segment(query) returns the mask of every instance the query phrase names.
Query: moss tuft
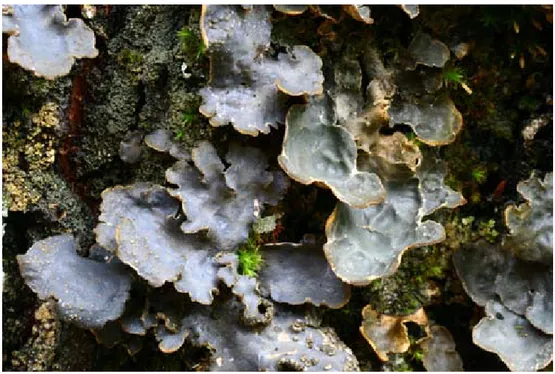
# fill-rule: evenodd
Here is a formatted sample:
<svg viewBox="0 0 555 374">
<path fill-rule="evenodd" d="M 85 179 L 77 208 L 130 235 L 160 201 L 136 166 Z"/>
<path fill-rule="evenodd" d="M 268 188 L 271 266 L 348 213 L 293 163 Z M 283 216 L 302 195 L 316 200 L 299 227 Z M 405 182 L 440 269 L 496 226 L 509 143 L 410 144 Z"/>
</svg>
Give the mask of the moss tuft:
<svg viewBox="0 0 555 374">
<path fill-rule="evenodd" d="M 239 273 L 251 277 L 256 277 L 263 263 L 263 258 L 259 251 L 259 246 L 260 248 L 258 237 L 256 234 L 252 234 L 248 239 L 246 243 L 241 246 L 237 252 L 239 259 Z"/>
</svg>

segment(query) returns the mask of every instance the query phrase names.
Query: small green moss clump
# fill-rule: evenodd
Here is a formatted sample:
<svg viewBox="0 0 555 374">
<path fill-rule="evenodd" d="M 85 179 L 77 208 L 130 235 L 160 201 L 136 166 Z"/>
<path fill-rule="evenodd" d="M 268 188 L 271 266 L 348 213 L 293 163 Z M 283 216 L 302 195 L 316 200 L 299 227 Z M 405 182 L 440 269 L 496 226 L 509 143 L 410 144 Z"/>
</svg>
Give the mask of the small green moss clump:
<svg viewBox="0 0 555 374">
<path fill-rule="evenodd" d="M 472 216 L 461 217 L 455 216 L 452 220 L 445 225 L 446 233 L 446 241 L 441 244 L 454 250 L 458 250 L 464 244 L 476 241 L 480 239 L 484 239 L 491 243 L 495 243 L 499 236 L 499 233 L 496 228 L 497 222 L 493 219 L 482 219 L 478 221 Z"/>
<path fill-rule="evenodd" d="M 493 218 L 489 220 L 480 222 L 478 228 L 478 235 L 483 238 L 489 242 L 493 244 L 496 240 L 499 235 L 499 233 L 495 228 L 496 222 Z"/>
<path fill-rule="evenodd" d="M 449 87 L 452 85 L 459 86 L 463 88 L 469 95 L 472 94 L 472 91 L 465 81 L 465 75 L 464 70 L 460 67 L 448 65 L 442 70 L 442 76 L 445 87 Z"/>
<path fill-rule="evenodd" d="M 256 277 L 263 263 L 263 258 L 259 251 L 259 240 L 258 235 L 252 233 L 249 237 L 246 243 L 241 246 L 237 252 L 239 260 L 239 273 L 251 277 Z"/>
<path fill-rule="evenodd" d="M 411 250 L 406 253 L 398 270 L 391 276 L 373 281 L 366 290 L 366 298 L 375 309 L 382 313 L 393 315 L 408 315 L 431 302 L 432 297 L 439 296 L 440 290 L 437 285 L 447 276 L 449 265 L 449 252 L 437 244 L 436 246 L 416 248 Z"/>
<path fill-rule="evenodd" d="M 177 36 L 180 42 L 181 48 L 185 53 L 194 55 L 197 60 L 203 55 L 205 50 L 205 46 L 203 42 L 199 36 L 192 28 L 185 26 L 177 32 Z"/>
<path fill-rule="evenodd" d="M 129 69 L 130 71 L 137 72 L 141 70 L 141 66 L 144 61 L 144 56 L 139 52 L 135 50 L 131 49 L 124 49 L 117 55 L 117 60 L 119 64 Z"/>
<path fill-rule="evenodd" d="M 484 166 L 479 166 L 471 170 L 472 179 L 479 184 L 483 184 L 487 179 L 487 170 Z"/>
<path fill-rule="evenodd" d="M 420 148 L 422 145 L 423 147 L 423 143 L 417 138 L 415 133 L 411 131 L 406 135 L 407 139 L 415 145 Z"/>
<path fill-rule="evenodd" d="M 462 69 L 459 67 L 451 66 L 447 66 L 442 72 L 442 76 L 447 85 L 450 83 L 456 83 L 460 84 L 463 83 L 464 74 Z"/>
</svg>

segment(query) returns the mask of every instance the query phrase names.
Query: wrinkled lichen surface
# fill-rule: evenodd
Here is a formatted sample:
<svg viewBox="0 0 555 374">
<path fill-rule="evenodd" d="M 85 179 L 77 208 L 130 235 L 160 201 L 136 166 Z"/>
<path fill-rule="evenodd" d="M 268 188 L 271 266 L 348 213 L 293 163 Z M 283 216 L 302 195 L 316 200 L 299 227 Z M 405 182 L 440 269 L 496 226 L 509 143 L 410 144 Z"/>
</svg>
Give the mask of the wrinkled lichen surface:
<svg viewBox="0 0 555 374">
<path fill-rule="evenodd" d="M 8 39 L 7 55 L 10 61 L 17 64 L 39 76 L 51 79 L 68 74 L 76 58 L 95 58 L 99 52 L 95 47 L 95 36 L 93 31 L 86 25 L 82 19 L 74 18 L 67 20 L 61 5 L 2 5 L 2 32 L 11 35 Z"/>
</svg>

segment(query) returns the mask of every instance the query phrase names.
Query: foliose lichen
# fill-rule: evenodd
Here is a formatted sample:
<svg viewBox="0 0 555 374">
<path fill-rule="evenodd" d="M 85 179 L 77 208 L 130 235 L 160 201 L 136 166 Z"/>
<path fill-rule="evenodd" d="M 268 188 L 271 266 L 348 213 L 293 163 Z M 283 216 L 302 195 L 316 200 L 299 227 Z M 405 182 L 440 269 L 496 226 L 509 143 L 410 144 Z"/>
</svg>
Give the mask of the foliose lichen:
<svg viewBox="0 0 555 374">
<path fill-rule="evenodd" d="M 227 168 L 219 158 L 214 147 L 209 142 L 202 142 L 192 152 L 194 167 L 182 159 L 165 172 L 168 182 L 178 186 L 169 193 L 180 200 L 187 219 L 180 225 L 184 233 L 193 233 L 208 229 L 208 236 L 214 240 L 219 250 L 230 250 L 247 240 L 250 228 L 257 217 L 255 207 L 261 207 L 265 204 L 276 205 L 289 185 L 288 179 L 279 171 L 266 171 L 268 165 L 265 157 L 260 150 L 248 147 L 231 146 L 225 160 L 231 165 Z"/>
<path fill-rule="evenodd" d="M 129 296 L 130 282 L 129 274 L 120 264 L 101 263 L 81 257 L 77 253 L 77 244 L 74 238 L 68 235 L 60 235 L 47 238 L 34 244 L 25 255 L 17 256 L 22 275 L 26 281 L 27 285 L 43 300 L 53 296 L 57 301 L 56 308 L 62 317 L 83 327 L 95 328 L 103 326 L 106 322 L 117 319 L 123 312 L 125 303 Z"/>
<path fill-rule="evenodd" d="M 203 102 L 200 108 L 201 113 L 210 118 L 210 123 L 214 126 L 222 126 L 231 123 L 239 132 L 256 136 L 259 132 L 268 133 L 272 127 L 284 122 L 286 110 L 285 94 L 295 96 L 321 94 L 323 89 L 322 60 L 306 46 L 293 46 L 284 53 L 278 51 L 273 57 L 269 51 L 271 28 L 269 8 L 265 6 L 254 6 L 249 11 L 237 6 L 224 6 L 214 5 L 203 7 L 201 19 L 201 28 L 204 42 L 211 57 L 211 73 L 209 86 L 200 90 Z"/>
<path fill-rule="evenodd" d="M 419 167 L 427 172 L 417 173 L 415 177 L 399 181 L 392 180 L 384 183 L 388 193 L 385 202 L 362 209 L 352 208 L 340 202 L 326 223 L 326 234 L 328 238 L 324 250 L 333 270 L 343 280 L 351 284 L 360 285 L 369 284 L 372 280 L 392 274 L 399 266 L 402 253 L 409 248 L 437 243 L 446 238 L 443 226 L 432 220 L 423 221 L 424 217 L 442 206 L 455 207 L 465 202 L 463 197 L 446 186 L 442 181 L 443 172 L 441 163 L 433 162 L 429 170 L 427 162 Z"/>
<path fill-rule="evenodd" d="M 486 308 L 486 316 L 473 328 L 473 339 L 476 344 L 499 355 L 503 362 L 512 370 L 538 370 L 545 367 L 552 361 L 553 331 L 553 318 L 552 211 L 549 207 L 552 203 L 552 173 L 547 173 L 544 182 L 534 176 L 518 184 L 517 189 L 528 202 L 518 206 L 511 205 L 505 211 L 506 224 L 510 232 L 503 238 L 501 246 L 480 242 L 463 248 L 455 253 L 453 258 L 456 269 L 466 291 L 475 303 Z"/>
<path fill-rule="evenodd" d="M 20 65 L 25 69 L 33 71 L 35 75 L 51 79 L 68 74 L 76 58 L 95 58 L 99 52 L 95 47 L 95 36 L 93 31 L 86 25 L 82 19 L 74 18 L 67 20 L 61 5 L 2 5 L 2 32 L 9 34 L 7 52 L 9 60 Z"/>
<path fill-rule="evenodd" d="M 41 194 L 26 181 L 30 174 L 37 173 L 49 168 L 55 161 L 56 150 L 59 146 L 59 140 L 55 133 L 60 130 L 60 110 L 58 105 L 52 102 L 48 102 L 41 107 L 38 113 L 30 114 L 28 119 L 29 125 L 18 120 L 11 124 L 3 124 L 3 142 L 10 146 L 3 149 L 3 184 L 9 200 L 9 210 L 16 211 L 25 211 L 33 205 L 38 203 Z M 27 166 L 23 167 L 20 162 L 22 157 L 25 161 Z"/>
</svg>

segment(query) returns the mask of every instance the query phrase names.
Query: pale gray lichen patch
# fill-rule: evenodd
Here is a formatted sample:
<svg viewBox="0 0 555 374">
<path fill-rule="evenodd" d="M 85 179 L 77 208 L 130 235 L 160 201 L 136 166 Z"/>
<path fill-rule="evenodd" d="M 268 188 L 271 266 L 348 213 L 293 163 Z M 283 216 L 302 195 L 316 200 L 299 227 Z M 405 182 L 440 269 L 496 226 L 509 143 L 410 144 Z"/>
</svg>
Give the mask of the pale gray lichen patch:
<svg viewBox="0 0 555 374">
<path fill-rule="evenodd" d="M 210 304 L 213 299 L 213 293 L 217 289 L 216 266 L 213 259 L 216 251 L 196 236 L 184 234 L 179 228 L 180 221 L 175 218 L 179 210 L 179 203 L 174 199 L 162 187 L 156 187 L 148 191 L 142 203 L 142 214 L 136 219 L 129 219 L 124 217 L 119 221 L 116 232 L 117 250 L 117 256 L 124 262 L 136 270 L 138 274 L 155 287 L 160 287 L 166 282 L 173 282 L 175 287 L 179 292 L 188 293 L 192 299 L 201 303 Z"/>
<path fill-rule="evenodd" d="M 155 331 L 156 338 L 159 342 L 159 350 L 164 353 L 172 353 L 178 350 L 184 343 L 185 339 L 188 335 L 188 331 L 184 327 L 180 328 L 177 332 L 173 332 L 169 330 L 163 325 L 158 325 Z"/>
<path fill-rule="evenodd" d="M 10 12 L 3 12 L 2 19 L 2 33 L 9 33 L 7 52 L 8 57 L 10 61 L 18 64 L 24 68 L 33 71 L 35 75 L 51 79 L 68 74 L 76 58 L 95 58 L 99 52 L 95 47 L 95 37 L 93 31 L 86 25 L 82 19 L 74 18 L 67 20 L 61 5 L 10 5 Z"/>
<path fill-rule="evenodd" d="M 430 220 L 422 222 L 423 216 L 421 210 L 423 202 L 420 192 L 418 180 L 412 179 L 405 182 L 387 182 L 385 186 L 387 193 L 386 200 L 382 203 L 362 209 L 353 208 L 339 202 L 326 225 L 326 235 L 328 240 L 324 247 L 325 254 L 334 272 L 345 282 L 356 285 L 366 285 L 375 279 L 392 274 L 399 266 L 402 253 L 406 250 L 413 247 L 433 244 L 442 241 L 445 237 L 445 230 L 439 223 Z"/>
<path fill-rule="evenodd" d="M 437 67 L 442 68 L 449 59 L 450 55 L 450 50 L 446 45 L 438 40 L 434 39 L 428 34 L 419 32 L 409 45 L 408 52 L 416 59 L 416 63 L 432 67 Z"/>
<path fill-rule="evenodd" d="M 381 175 L 387 194 L 384 202 L 361 209 L 354 208 L 340 202 L 328 219 L 326 226 L 327 242 L 324 246 L 324 252 L 334 272 L 345 282 L 355 285 L 366 285 L 375 279 L 390 275 L 398 268 L 403 252 L 410 248 L 437 243 L 445 239 L 445 231 L 442 225 L 432 220 L 424 220 L 425 216 L 442 207 L 453 208 L 466 202 L 463 197 L 446 186 L 443 180 L 446 171 L 442 162 L 433 159 L 427 161 L 416 168 L 415 175 L 408 178 L 392 178 L 391 174 Z M 373 163 L 367 162 L 370 171 L 382 172 L 372 168 Z"/>
<path fill-rule="evenodd" d="M 484 242 L 480 242 L 462 249 L 455 253 L 453 259 L 455 267 L 466 291 L 477 304 L 483 306 L 490 301 L 500 302 L 502 306 L 522 318 L 543 333 L 553 335 L 553 254 L 552 244 L 553 240 L 552 185 L 552 173 L 548 173 L 543 181 L 534 176 L 518 184 L 517 189 L 527 201 L 519 206 L 511 205 L 505 211 L 505 222 L 509 230 L 508 236 L 504 236 L 502 246 L 491 246 Z"/>
<path fill-rule="evenodd" d="M 463 122 L 462 116 L 449 97 L 441 96 L 436 97 L 426 96 L 418 98 L 412 98 L 410 101 L 394 100 L 389 110 L 390 120 L 390 126 L 397 124 L 406 124 L 412 127 L 417 137 L 423 142 L 431 146 L 444 145 L 453 142 L 462 128 Z"/>
<path fill-rule="evenodd" d="M 516 256 L 525 260 L 544 263 L 545 264 L 552 264 L 553 258 L 553 173 L 547 173 L 543 181 L 533 175 L 527 180 L 520 182 L 517 186 L 517 191 L 528 201 L 518 206 L 514 205 L 509 206 L 505 211 L 505 222 L 509 231 L 509 235 L 505 238 L 504 246 L 510 249 Z"/>
<path fill-rule="evenodd" d="M 321 246 L 303 244 L 283 243 L 262 246 L 260 249 L 264 259 L 264 263 L 258 277 L 262 288 L 268 291 L 270 298 L 277 302 L 295 305 L 310 303 L 316 306 L 324 305 L 333 308 L 341 308 L 349 301 L 351 293 L 349 286 L 345 284 L 334 274 L 326 260 Z"/>
<path fill-rule="evenodd" d="M 430 326 L 430 336 L 421 343 L 423 351 L 422 362 L 425 369 L 432 372 L 455 371 L 463 371 L 463 363 L 461 358 L 456 349 L 456 345 L 450 332 L 445 327 L 437 325 Z"/>
<path fill-rule="evenodd" d="M 510 252 L 502 250 L 485 242 L 479 242 L 474 245 L 466 247 L 456 252 L 453 257 L 455 268 L 467 293 L 479 306 L 485 306 L 488 301 L 500 299 L 501 303 L 512 312 L 524 317 L 535 327 L 549 334 L 553 334 L 553 302 L 552 267 L 536 263 L 523 261 L 513 256 Z"/>
<path fill-rule="evenodd" d="M 141 311 L 137 309 L 138 315 L 130 315 L 122 317 L 120 321 L 122 330 L 128 334 L 144 336 L 147 332 L 145 325 L 141 319 Z"/>
<path fill-rule="evenodd" d="M 182 144 L 175 140 L 173 135 L 171 131 L 163 129 L 158 129 L 145 136 L 144 140 L 146 145 L 151 148 L 155 150 L 160 152 L 169 153 L 173 157 L 179 160 L 191 160 L 191 154 L 185 150 Z"/>
<path fill-rule="evenodd" d="M 329 187 L 338 199 L 352 206 L 365 207 L 383 200 L 385 192 L 378 176 L 372 173 L 357 170 L 356 161 L 357 151 L 354 139 L 346 129 L 336 124 L 336 115 L 332 104 L 327 97 L 313 100 L 307 105 L 294 105 L 290 110 L 287 117 L 287 126 L 281 154 L 278 158 L 278 162 L 288 175 L 300 183 L 307 184 L 317 182 L 322 183 Z"/>
<path fill-rule="evenodd" d="M 233 253 L 222 253 L 217 257 L 217 262 L 225 267 L 220 268 L 218 272 L 218 277 L 231 289 L 233 294 L 238 297 L 244 306 L 243 317 L 243 321 L 248 325 L 268 324 L 273 317 L 274 308 L 272 303 L 268 300 L 262 297 L 259 292 L 259 286 L 257 278 L 239 274 L 239 259 L 237 255 Z"/>
<path fill-rule="evenodd" d="M 505 267 L 507 260 L 506 255 L 487 242 L 482 241 L 470 246 L 468 246 L 457 251 L 453 254 L 453 262 L 458 276 L 461 280 L 466 293 L 470 296 L 475 303 L 481 306 L 485 306 L 487 301 L 495 298 L 495 292 L 494 285 L 496 277 Z"/>
<path fill-rule="evenodd" d="M 142 155 L 143 149 L 142 145 L 143 135 L 141 131 L 130 131 L 124 138 L 120 143 L 119 152 L 120 159 L 126 163 L 134 164 L 140 161 Z"/>
<path fill-rule="evenodd" d="M 247 240 L 250 227 L 257 217 L 256 206 L 261 207 L 265 204 L 274 205 L 280 200 L 288 186 L 288 180 L 279 172 L 267 172 L 267 160 L 261 151 L 254 148 L 232 146 L 226 157 L 230 165 L 227 169 L 218 156 L 213 146 L 207 142 L 202 142 L 192 152 L 194 167 L 185 161 L 179 161 L 166 172 L 167 181 L 178 186 L 169 192 L 181 200 L 187 220 L 182 223 L 181 228 L 185 233 L 193 233 L 208 229 L 208 236 L 213 239 L 218 250 L 230 250 Z"/>
<path fill-rule="evenodd" d="M 486 304 L 486 316 L 473 329 L 473 339 L 476 344 L 488 351 L 496 353 L 512 371 L 536 371 L 546 367 L 553 359 L 553 336 L 545 334 L 533 327 L 525 318 L 510 311 L 500 303 L 492 300 Z"/>
<path fill-rule="evenodd" d="M 499 295 L 504 306 L 513 312 L 526 317 L 532 325 L 549 334 L 553 334 L 553 273 L 552 268 L 546 269 L 537 264 L 517 260 L 509 257 L 505 266 L 497 276 L 494 285 L 495 292 Z"/>
<path fill-rule="evenodd" d="M 209 86 L 200 90 L 203 101 L 199 111 L 209 118 L 212 126 L 223 126 L 231 123 L 239 132 L 256 136 L 259 132 L 268 133 L 272 127 L 284 122 L 286 107 L 283 93 L 292 96 L 321 94 L 323 90 L 322 60 L 306 46 L 293 46 L 284 53 L 279 51 L 274 57 L 269 54 L 271 29 L 270 16 L 270 8 L 265 6 L 254 6 L 249 11 L 237 6 L 212 5 L 203 7 L 201 19 L 201 28 L 204 42 L 211 56 L 211 72 Z"/>
<path fill-rule="evenodd" d="M 419 6 L 417 5 L 399 5 L 400 8 L 408 15 L 411 20 L 419 15 Z"/>
<path fill-rule="evenodd" d="M 95 230 L 98 242 L 106 248 L 111 249 L 120 260 L 131 267 L 154 287 L 159 287 L 170 281 L 180 293 L 188 293 L 193 300 L 207 304 L 212 303 L 213 293 L 217 288 L 217 267 L 212 257 L 218 252 L 197 236 L 184 234 L 180 229 L 181 222 L 179 201 L 170 196 L 165 188 L 147 183 L 139 183 L 124 187 L 120 186 L 104 191 L 99 224 Z"/>
<path fill-rule="evenodd" d="M 282 13 L 284 13 L 290 15 L 298 15 L 303 13 L 307 10 L 309 6 L 307 5 L 289 5 L 280 4 L 276 5 L 273 5 L 274 9 Z"/>
<path fill-rule="evenodd" d="M 445 162 L 435 157 L 430 152 L 423 154 L 422 162 L 416 173 L 420 182 L 420 186 L 423 202 L 422 209 L 424 215 L 429 215 L 441 208 L 453 209 L 466 203 L 466 201 L 462 194 L 452 189 L 445 184 L 444 180 L 447 174 L 447 166 Z"/>
<path fill-rule="evenodd" d="M 304 323 L 304 316 L 281 310 L 277 311 L 271 324 L 260 331 L 253 330 L 239 323 L 242 308 L 232 301 L 218 307 L 219 312 L 211 314 L 209 310 L 196 307 L 182 322 L 188 329 L 192 342 L 197 345 L 208 346 L 212 352 L 211 371 L 272 371 L 295 368 L 305 371 L 358 371 L 358 363 L 352 351 L 341 342 L 331 328 L 316 328 Z"/>
<path fill-rule="evenodd" d="M 116 228 L 121 218 L 125 217 L 129 219 L 137 219 L 143 211 L 139 203 L 148 192 L 155 184 L 141 182 L 128 187 L 118 186 L 107 189 L 102 193 L 102 203 L 100 209 L 99 223 L 94 230 L 97 243 L 106 250 L 114 254 L 117 248 L 116 237 Z M 175 210 L 179 209 L 177 203 Z"/>
<path fill-rule="evenodd" d="M 363 22 L 367 24 L 373 24 L 375 21 L 370 17 L 371 11 L 369 7 L 364 5 L 343 5 L 344 11 L 356 20 Z"/>
<path fill-rule="evenodd" d="M 27 284 L 42 300 L 52 297 L 58 301 L 56 305 L 61 317 L 82 327 L 91 328 L 99 328 L 108 322 L 116 319 L 123 313 L 125 303 L 128 298 L 131 281 L 129 275 L 121 264 L 102 263 L 81 257 L 77 253 L 77 244 L 74 238 L 68 235 L 58 235 L 36 242 L 25 255 L 18 255 L 17 259 L 20 266 L 21 273 Z"/>
</svg>

